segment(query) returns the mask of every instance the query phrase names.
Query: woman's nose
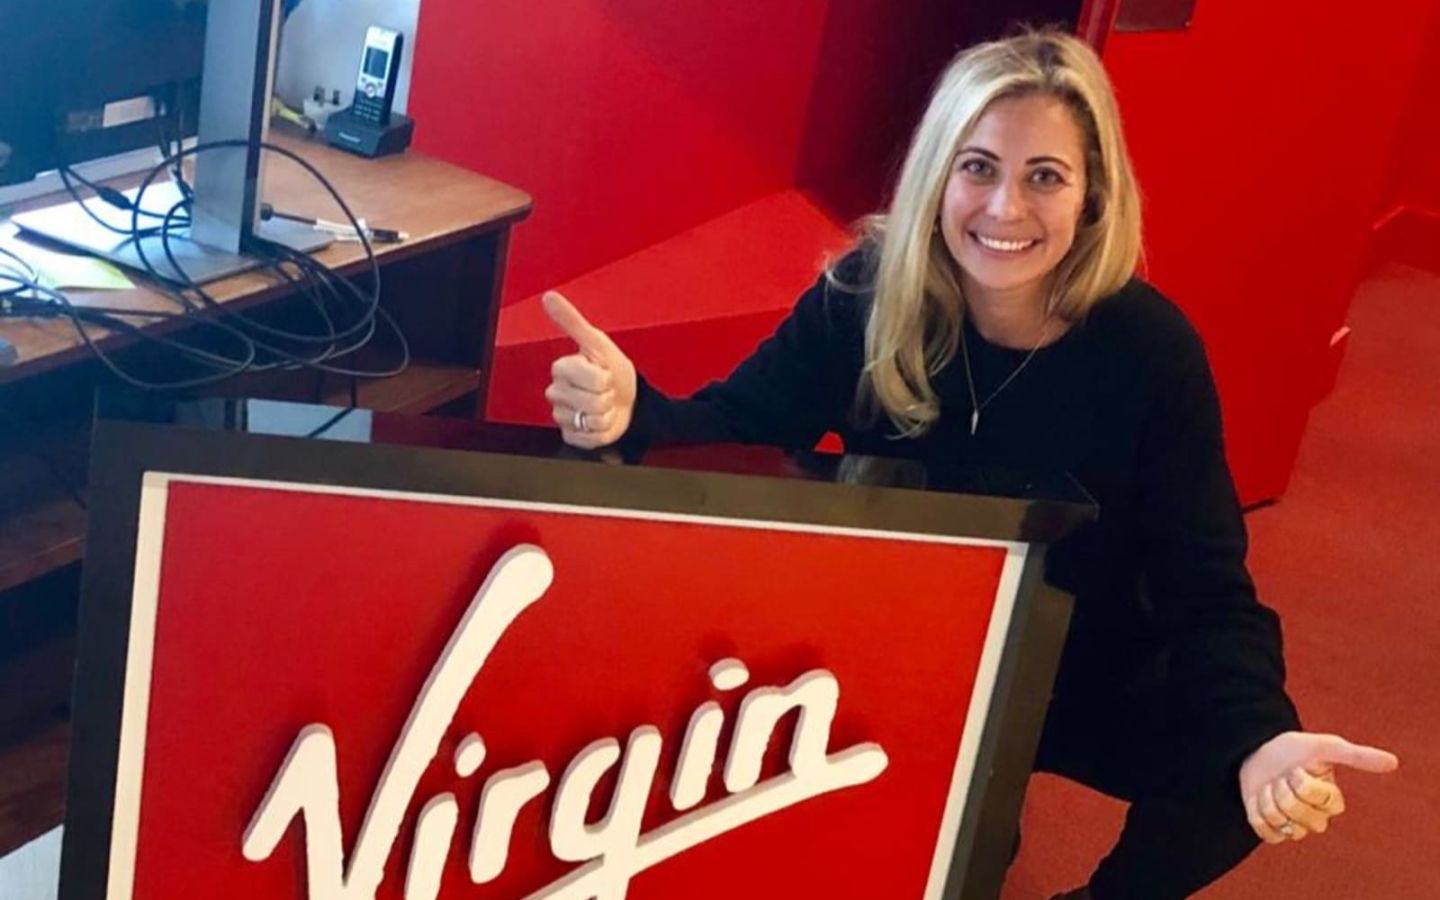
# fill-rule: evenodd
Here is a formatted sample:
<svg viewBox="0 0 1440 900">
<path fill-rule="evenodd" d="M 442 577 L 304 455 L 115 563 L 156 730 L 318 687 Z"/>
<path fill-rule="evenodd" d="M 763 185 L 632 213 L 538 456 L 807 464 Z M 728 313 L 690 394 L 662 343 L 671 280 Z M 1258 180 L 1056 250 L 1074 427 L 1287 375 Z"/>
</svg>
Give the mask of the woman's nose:
<svg viewBox="0 0 1440 900">
<path fill-rule="evenodd" d="M 1008 221 L 1023 218 L 1024 210 L 1023 199 L 1020 186 L 1010 181 L 1006 180 L 996 184 L 990 195 L 987 207 L 987 213 L 993 218 L 1000 221 Z"/>
</svg>

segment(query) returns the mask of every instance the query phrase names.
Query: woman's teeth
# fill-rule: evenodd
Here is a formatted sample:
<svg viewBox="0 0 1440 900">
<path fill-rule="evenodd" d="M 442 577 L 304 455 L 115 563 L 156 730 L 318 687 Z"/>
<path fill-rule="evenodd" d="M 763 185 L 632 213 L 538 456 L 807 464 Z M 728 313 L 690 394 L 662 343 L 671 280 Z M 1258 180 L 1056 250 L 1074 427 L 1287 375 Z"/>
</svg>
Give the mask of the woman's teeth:
<svg viewBox="0 0 1440 900">
<path fill-rule="evenodd" d="M 976 240 L 983 246 L 991 250 L 1003 252 L 1017 253 L 1028 249 L 1039 241 L 1034 240 L 1018 241 L 996 240 L 977 233 L 972 233 Z"/>
</svg>

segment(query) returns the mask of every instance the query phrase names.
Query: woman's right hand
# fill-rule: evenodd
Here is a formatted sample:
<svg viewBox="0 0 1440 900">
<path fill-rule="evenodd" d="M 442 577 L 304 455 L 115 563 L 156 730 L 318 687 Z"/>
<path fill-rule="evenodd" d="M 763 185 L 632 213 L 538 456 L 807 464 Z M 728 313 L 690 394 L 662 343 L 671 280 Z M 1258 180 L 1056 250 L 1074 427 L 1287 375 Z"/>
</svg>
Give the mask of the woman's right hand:
<svg viewBox="0 0 1440 900">
<path fill-rule="evenodd" d="M 552 379 L 544 394 L 552 407 L 552 415 L 566 443 L 584 449 L 593 449 L 614 443 L 622 437 L 631 423 L 637 394 L 637 377 L 633 363 L 604 332 L 590 324 L 568 300 L 557 292 L 551 291 L 542 296 L 542 304 L 548 316 L 577 344 L 578 352 L 558 359 L 552 365 Z"/>
</svg>

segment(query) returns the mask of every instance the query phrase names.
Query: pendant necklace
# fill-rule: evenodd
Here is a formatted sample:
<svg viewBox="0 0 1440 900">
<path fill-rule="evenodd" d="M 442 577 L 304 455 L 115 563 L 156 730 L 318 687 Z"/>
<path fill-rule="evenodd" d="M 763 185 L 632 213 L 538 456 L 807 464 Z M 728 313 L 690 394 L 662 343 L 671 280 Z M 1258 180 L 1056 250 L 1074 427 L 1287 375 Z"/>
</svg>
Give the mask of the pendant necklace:
<svg viewBox="0 0 1440 900">
<path fill-rule="evenodd" d="M 967 384 L 972 402 L 972 411 L 970 423 L 970 433 L 973 437 L 978 429 L 981 413 L 986 406 L 1018 376 L 1034 357 L 1042 345 L 1049 331 L 1050 317 L 1047 315 L 1036 343 L 1026 357 L 1010 374 L 1006 379 L 987 396 L 983 402 L 978 400 L 976 392 L 965 333 L 965 323 L 961 322 L 960 339 Z"/>
</svg>

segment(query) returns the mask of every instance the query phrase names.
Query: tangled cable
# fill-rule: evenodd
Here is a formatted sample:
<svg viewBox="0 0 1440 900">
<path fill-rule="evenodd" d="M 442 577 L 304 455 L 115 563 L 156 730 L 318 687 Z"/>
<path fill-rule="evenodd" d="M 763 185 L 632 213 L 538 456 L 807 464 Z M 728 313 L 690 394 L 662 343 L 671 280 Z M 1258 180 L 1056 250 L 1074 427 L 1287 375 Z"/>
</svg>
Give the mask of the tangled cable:
<svg viewBox="0 0 1440 900">
<path fill-rule="evenodd" d="M 0 246 L 0 315 L 67 318 L 86 347 L 117 379 L 133 387 L 151 390 L 181 390 L 212 384 L 245 372 L 281 368 L 310 370 L 351 377 L 351 404 L 357 399 L 354 379 L 384 377 L 402 373 L 411 361 L 408 342 L 392 316 L 380 304 L 380 269 L 366 231 L 334 185 L 311 163 L 287 148 L 272 143 L 225 139 L 171 151 L 169 136 L 161 134 L 162 159 L 145 177 L 133 201 L 114 189 L 90 181 L 64 165 L 59 170 L 68 194 L 98 223 L 133 240 L 137 258 L 157 287 L 179 307 L 173 312 L 75 303 L 62 291 L 43 284 L 36 269 L 14 253 Z M 214 150 L 253 148 L 292 160 L 317 180 L 337 205 L 358 236 L 364 250 L 369 277 L 368 290 L 305 253 L 258 236 L 250 237 L 243 249 L 258 260 L 260 269 L 287 283 L 313 312 L 314 327 L 306 331 L 280 327 L 220 302 L 187 273 L 174 251 L 175 229 L 189 225 L 192 193 L 183 177 L 183 160 Z M 126 367 L 90 333 L 94 328 L 102 328 L 163 349 L 168 358 L 182 360 L 191 369 L 179 377 L 151 378 Z M 362 368 L 336 362 L 370 344 L 380 323 L 395 335 L 398 360 L 385 368 Z M 144 208 L 145 193 L 168 171 L 181 190 L 181 199 L 164 211 Z M 82 199 L 77 184 L 90 190 L 105 203 L 130 214 L 129 228 L 122 228 L 96 214 Z M 132 319 L 193 323 L 209 340 L 193 340 L 133 323 Z M 157 238 L 169 271 L 161 271 L 150 256 Z"/>
</svg>

